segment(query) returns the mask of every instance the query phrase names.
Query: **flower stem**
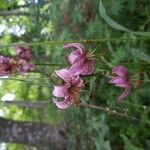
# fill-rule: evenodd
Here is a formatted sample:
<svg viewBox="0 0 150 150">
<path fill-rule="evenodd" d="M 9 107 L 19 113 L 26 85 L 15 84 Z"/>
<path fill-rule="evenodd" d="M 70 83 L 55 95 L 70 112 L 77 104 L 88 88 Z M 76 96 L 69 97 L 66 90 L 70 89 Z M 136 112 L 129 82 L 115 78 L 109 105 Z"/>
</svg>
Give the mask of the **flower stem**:
<svg viewBox="0 0 150 150">
<path fill-rule="evenodd" d="M 66 66 L 68 65 L 62 64 L 35 64 L 33 65 L 40 66 Z"/>
<path fill-rule="evenodd" d="M 150 39 L 150 37 L 122 37 L 124 38 L 120 37 L 116 37 L 118 38 L 112 38 L 96 39 L 86 39 L 76 40 L 60 41 L 55 40 L 55 41 L 38 42 L 22 43 L 9 44 L 5 45 L 0 45 L 0 48 L 5 47 L 12 47 L 22 45 L 32 46 L 37 45 L 48 45 L 46 44 L 50 45 L 48 44 L 52 45 L 56 45 L 68 43 L 76 43 L 78 42 L 83 43 L 87 43 L 88 41 L 95 42 L 103 42 L 112 41 L 110 42 L 117 41 L 125 41 L 136 40 L 143 39 L 147 40 L 145 39 Z"/>
<path fill-rule="evenodd" d="M 129 116 L 126 114 L 121 113 L 116 111 L 117 110 L 110 110 L 109 107 L 105 108 L 100 106 L 97 106 L 89 104 L 85 104 L 85 107 L 99 110 L 111 115 L 115 115 L 123 118 L 129 119 L 133 121 L 140 122 L 140 120 L 139 119 L 135 117 Z M 148 121 L 144 121 L 144 123 L 146 123 L 150 125 L 150 122 Z M 143 122 L 142 120 L 141 122 Z"/>
<path fill-rule="evenodd" d="M 10 77 L 8 78 L 1 78 L 0 76 L 0 80 L 10 80 L 22 82 L 29 84 L 32 84 L 44 87 L 52 87 L 50 85 L 46 84 L 38 83 L 34 83 L 34 82 L 30 80 L 31 81 L 28 80 L 15 78 Z"/>
</svg>

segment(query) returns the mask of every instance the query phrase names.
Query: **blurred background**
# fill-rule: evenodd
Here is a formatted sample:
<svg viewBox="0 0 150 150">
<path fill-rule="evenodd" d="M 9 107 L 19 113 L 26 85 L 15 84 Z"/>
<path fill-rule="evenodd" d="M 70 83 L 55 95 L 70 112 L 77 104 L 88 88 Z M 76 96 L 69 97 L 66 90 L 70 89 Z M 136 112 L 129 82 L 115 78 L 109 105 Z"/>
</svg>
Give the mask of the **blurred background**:
<svg viewBox="0 0 150 150">
<path fill-rule="evenodd" d="M 0 82 L 0 150 L 82 150 L 149 150 L 150 148 L 150 89 L 149 83 L 150 79 L 150 17 L 150 0 L 0 0 L 0 55 L 11 56 L 15 56 L 13 44 L 20 43 L 32 43 L 25 45 L 31 50 L 32 56 L 32 63 L 35 64 L 35 70 L 24 76 L 19 75 L 8 78 L 1 77 Z M 101 72 L 101 74 L 84 78 L 86 84 L 85 89 L 81 94 L 81 98 L 84 102 L 104 108 L 104 111 L 89 108 L 79 107 L 72 107 L 66 110 L 58 110 L 52 100 L 52 95 L 53 85 L 61 82 L 55 77 L 50 77 L 55 70 L 61 68 L 68 64 L 66 60 L 66 56 L 69 51 L 62 48 L 64 44 L 58 41 L 75 41 L 81 42 L 87 49 L 95 50 L 96 60 L 96 66 L 95 73 Z M 120 103 L 115 98 L 123 91 L 113 85 L 108 84 L 109 79 L 104 76 L 106 70 L 111 71 L 112 67 L 121 64 L 126 65 L 135 80 L 130 96 Z M 123 115 L 117 115 L 111 112 L 117 112 Z"/>
</svg>

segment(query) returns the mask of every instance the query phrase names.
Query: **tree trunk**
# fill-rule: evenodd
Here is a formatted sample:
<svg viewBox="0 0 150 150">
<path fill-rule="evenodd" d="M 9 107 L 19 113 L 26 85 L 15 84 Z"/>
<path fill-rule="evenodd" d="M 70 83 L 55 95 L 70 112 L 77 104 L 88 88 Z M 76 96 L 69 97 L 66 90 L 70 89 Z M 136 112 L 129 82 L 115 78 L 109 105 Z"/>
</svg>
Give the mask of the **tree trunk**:
<svg viewBox="0 0 150 150">
<path fill-rule="evenodd" d="M 6 17 L 9 16 L 29 16 L 30 14 L 24 11 L 16 10 L 11 10 L 9 11 L 0 11 L 0 16 Z"/>
<path fill-rule="evenodd" d="M 66 135 L 65 137 L 66 131 L 66 125 L 60 125 L 54 126 L 44 123 L 36 123 L 30 122 L 16 121 L 5 119 L 0 117 L 0 142 L 9 142 L 14 143 L 25 144 L 30 146 L 34 146 L 42 149 L 43 150 L 47 149 L 50 150 L 50 149 L 57 150 L 65 150 L 66 148 Z"/>
<path fill-rule="evenodd" d="M 51 104 L 51 101 L 45 101 L 39 100 L 34 102 L 32 101 L 27 101 L 17 100 L 19 101 L 15 100 L 11 101 L 5 100 L 7 101 L 3 101 L 3 104 L 7 106 L 11 106 L 14 105 L 18 107 L 29 108 L 33 108 L 38 109 L 46 107 Z"/>
</svg>

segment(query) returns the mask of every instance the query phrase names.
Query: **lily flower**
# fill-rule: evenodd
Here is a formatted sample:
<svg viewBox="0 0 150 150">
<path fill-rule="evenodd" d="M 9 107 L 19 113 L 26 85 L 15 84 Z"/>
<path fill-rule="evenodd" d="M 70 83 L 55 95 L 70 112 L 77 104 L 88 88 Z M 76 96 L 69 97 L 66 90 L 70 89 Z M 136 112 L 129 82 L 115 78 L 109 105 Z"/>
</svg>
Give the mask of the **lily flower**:
<svg viewBox="0 0 150 150">
<path fill-rule="evenodd" d="M 16 51 L 17 55 L 20 59 L 25 59 L 23 60 L 29 61 L 31 58 L 31 54 L 29 50 L 29 49 L 26 48 L 21 46 L 17 46 L 19 47 L 16 47 Z"/>
<path fill-rule="evenodd" d="M 11 58 L 7 58 L 2 56 L 0 56 L 0 76 L 10 75 L 12 72 L 13 67 L 12 66 L 12 62 L 11 64 L 12 60 Z"/>
<path fill-rule="evenodd" d="M 120 65 L 120 66 L 115 67 L 112 69 L 112 73 L 116 74 L 116 76 L 112 77 L 112 78 L 109 82 L 109 83 L 114 84 L 119 87 L 123 88 L 124 90 L 124 91 L 118 98 L 119 101 L 123 100 L 125 97 L 129 96 L 129 95 L 131 91 L 131 83 L 130 76 L 128 70 L 125 66 Z"/>
<path fill-rule="evenodd" d="M 16 63 L 16 68 L 19 72 L 20 73 L 24 74 L 25 73 L 33 69 L 34 67 L 35 66 L 29 63 L 29 62 L 31 58 L 31 54 L 29 49 L 26 48 L 21 46 L 17 46 L 16 49 L 17 56 Z"/>
<path fill-rule="evenodd" d="M 23 74 L 28 72 L 32 70 L 34 67 L 35 66 L 29 63 L 25 60 L 24 59 L 20 59 L 16 61 L 16 66 L 17 66 L 16 70 L 17 68 L 19 72 Z"/>
<path fill-rule="evenodd" d="M 79 102 L 80 98 L 80 92 L 83 86 L 83 80 L 78 76 L 74 76 L 70 75 L 68 70 L 66 69 L 63 69 L 55 71 L 56 75 L 60 77 L 62 80 L 63 78 L 64 83 L 65 84 L 61 85 L 54 86 L 53 95 L 57 98 L 53 98 L 53 100 L 58 108 L 63 109 L 65 109 L 74 104 L 78 102 Z"/>
<path fill-rule="evenodd" d="M 68 59 L 69 63 L 72 65 L 69 69 L 69 73 L 73 75 L 91 75 L 94 71 L 94 66 L 95 64 L 93 58 L 93 53 L 91 52 L 86 52 L 84 46 L 82 44 L 78 43 L 70 43 L 66 45 L 65 44 L 64 48 L 69 49 L 69 48 L 73 48 L 75 50 L 73 51 L 69 54 Z"/>
</svg>

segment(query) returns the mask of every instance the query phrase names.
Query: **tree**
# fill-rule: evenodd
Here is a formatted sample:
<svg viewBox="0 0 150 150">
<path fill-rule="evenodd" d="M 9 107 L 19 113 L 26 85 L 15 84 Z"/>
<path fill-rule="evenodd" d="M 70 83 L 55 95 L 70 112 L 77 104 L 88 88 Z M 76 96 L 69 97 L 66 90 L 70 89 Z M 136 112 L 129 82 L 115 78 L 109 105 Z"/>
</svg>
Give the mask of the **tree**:
<svg viewBox="0 0 150 150">
<path fill-rule="evenodd" d="M 40 148 L 46 150 L 51 148 L 55 150 L 62 150 L 66 149 L 66 124 L 56 125 L 58 126 L 51 125 L 44 123 L 27 122 L 21 121 L 14 121 L 9 119 L 5 119 L 0 117 L 0 141 L 3 142 L 7 142 L 23 144 Z"/>
<path fill-rule="evenodd" d="M 0 16 L 6 17 L 9 16 L 29 16 L 30 14 L 24 11 L 16 10 L 11 10 L 9 11 L 0 11 Z"/>
</svg>

